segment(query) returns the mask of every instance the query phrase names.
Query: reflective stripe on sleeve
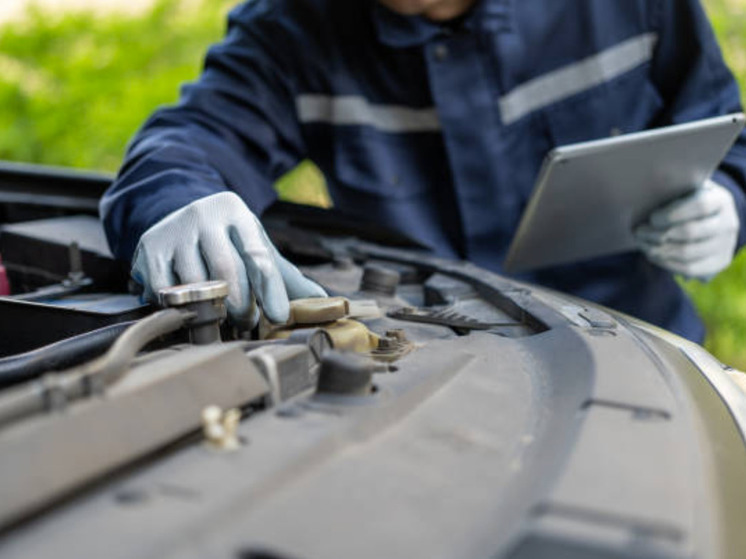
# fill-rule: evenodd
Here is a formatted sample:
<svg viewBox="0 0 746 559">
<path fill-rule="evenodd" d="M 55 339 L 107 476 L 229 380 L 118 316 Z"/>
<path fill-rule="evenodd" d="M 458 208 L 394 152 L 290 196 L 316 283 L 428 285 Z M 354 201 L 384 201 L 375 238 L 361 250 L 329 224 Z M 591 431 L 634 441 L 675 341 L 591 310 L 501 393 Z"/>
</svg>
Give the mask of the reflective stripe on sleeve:
<svg viewBox="0 0 746 559">
<path fill-rule="evenodd" d="M 651 60 L 657 40 L 657 33 L 647 33 L 624 41 L 597 54 L 526 82 L 500 98 L 499 103 L 503 124 L 508 125 L 535 111 L 613 79 Z"/>
<path fill-rule="evenodd" d="M 322 123 L 340 126 L 351 125 L 371 126 L 384 132 L 397 133 L 428 132 L 439 131 L 441 127 L 435 108 L 416 109 L 408 107 L 392 105 L 374 105 L 361 96 L 332 96 L 312 94 L 303 94 L 296 97 L 296 107 L 300 123 Z"/>
</svg>

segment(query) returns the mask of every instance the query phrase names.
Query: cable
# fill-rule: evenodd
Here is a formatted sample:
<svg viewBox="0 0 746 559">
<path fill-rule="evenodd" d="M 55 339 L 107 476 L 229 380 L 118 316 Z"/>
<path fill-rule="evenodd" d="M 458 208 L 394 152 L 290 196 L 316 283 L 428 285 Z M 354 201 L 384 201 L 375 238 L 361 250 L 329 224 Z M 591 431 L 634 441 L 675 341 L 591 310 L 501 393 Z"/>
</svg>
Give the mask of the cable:
<svg viewBox="0 0 746 559">
<path fill-rule="evenodd" d="M 60 341 L 28 352 L 7 357 L 0 359 L 0 389 L 34 379 L 47 372 L 66 369 L 97 357 L 107 350 L 124 331 L 137 322 L 131 321 L 105 327 Z"/>
<path fill-rule="evenodd" d="M 70 401 L 95 394 L 100 394 L 109 386 L 125 376 L 133 359 L 149 343 L 155 339 L 180 329 L 195 317 L 194 313 L 171 309 L 167 309 L 156 313 L 135 323 L 125 330 L 107 352 L 92 361 L 65 371 L 47 374 L 36 380 L 7 390 L 0 397 L 0 425 L 18 420 L 22 418 L 39 412 L 64 408 Z"/>
<path fill-rule="evenodd" d="M 156 313 L 138 322 L 120 336 L 108 352 L 97 359 L 80 367 L 78 373 L 90 378 L 101 377 L 97 382 L 101 386 L 108 386 L 124 376 L 131 362 L 140 350 L 155 339 L 180 329 L 190 320 L 197 316 L 193 313 L 174 309 L 167 309 Z M 76 373 L 75 369 L 69 373 Z"/>
</svg>

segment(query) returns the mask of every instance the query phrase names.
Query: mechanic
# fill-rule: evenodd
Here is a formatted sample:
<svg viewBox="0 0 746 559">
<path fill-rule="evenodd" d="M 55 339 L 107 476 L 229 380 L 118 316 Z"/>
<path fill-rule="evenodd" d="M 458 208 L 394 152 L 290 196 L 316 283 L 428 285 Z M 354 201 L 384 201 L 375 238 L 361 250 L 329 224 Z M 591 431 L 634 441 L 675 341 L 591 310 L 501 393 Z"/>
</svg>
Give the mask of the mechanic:
<svg viewBox="0 0 746 559">
<path fill-rule="evenodd" d="M 546 152 L 556 146 L 740 111 L 739 94 L 699 0 L 256 0 L 239 5 L 230 15 L 227 38 L 209 51 L 201 79 L 184 87 L 179 105 L 157 111 L 134 138 L 119 176 L 100 204 L 111 247 L 118 257 L 133 261 L 133 277 L 145 285 L 148 296 L 169 284 L 223 277 L 230 282 L 229 312 L 236 319 L 247 319 L 251 292 L 270 320 L 282 322 L 288 314 L 288 297 L 321 296 L 324 292 L 276 252 L 257 218 L 276 198 L 272 182 L 307 157 L 324 172 L 334 205 L 345 213 L 401 231 L 447 257 L 464 258 L 498 273 Z M 742 136 L 712 178 L 689 195 L 657 210 L 637 232 L 639 251 L 538 271 L 522 278 L 616 308 L 701 343 L 705 329 L 672 275 L 709 279 L 727 266 L 745 237 L 746 135 Z"/>
</svg>

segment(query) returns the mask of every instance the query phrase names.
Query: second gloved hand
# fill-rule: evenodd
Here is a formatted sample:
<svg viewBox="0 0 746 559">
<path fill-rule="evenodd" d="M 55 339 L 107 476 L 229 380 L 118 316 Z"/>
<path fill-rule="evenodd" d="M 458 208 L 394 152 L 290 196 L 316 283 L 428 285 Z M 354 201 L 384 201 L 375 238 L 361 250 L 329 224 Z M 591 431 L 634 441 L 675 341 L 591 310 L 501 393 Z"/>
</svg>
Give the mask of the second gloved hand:
<svg viewBox="0 0 746 559">
<path fill-rule="evenodd" d="M 269 321 L 277 323 L 286 322 L 289 314 L 289 299 L 326 296 L 322 288 L 302 275 L 299 270 L 280 255 L 270 241 L 259 221 L 236 193 L 222 192 L 198 200 L 170 214 L 146 231 L 140 239 L 133 261 L 132 277 L 144 286 L 146 298 L 156 301 L 159 290 L 172 285 L 222 279 L 229 283 L 229 294 L 226 303 L 229 314 L 233 320 L 244 323 L 249 320 L 254 326 L 258 319 L 258 312 L 249 317 L 252 294 Z"/>
<path fill-rule="evenodd" d="M 638 227 L 634 232 L 640 248 L 650 261 L 670 271 L 687 277 L 708 280 L 727 267 L 734 256 L 740 224 L 733 196 L 727 189 L 709 179 L 705 185 L 688 195 L 676 200 L 652 213 L 647 223 Z"/>
</svg>

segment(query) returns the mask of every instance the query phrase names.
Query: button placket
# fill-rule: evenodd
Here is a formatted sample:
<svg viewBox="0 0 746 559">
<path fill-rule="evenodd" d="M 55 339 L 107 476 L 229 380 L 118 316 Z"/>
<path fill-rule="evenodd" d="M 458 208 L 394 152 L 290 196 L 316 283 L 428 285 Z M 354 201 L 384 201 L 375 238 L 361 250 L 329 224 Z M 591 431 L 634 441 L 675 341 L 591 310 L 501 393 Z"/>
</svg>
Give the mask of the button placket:
<svg viewBox="0 0 746 559">
<path fill-rule="evenodd" d="M 433 55 L 436 60 L 440 62 L 443 62 L 449 58 L 450 51 L 447 45 L 441 42 L 434 45 L 433 49 Z"/>
<path fill-rule="evenodd" d="M 453 185 L 468 257 L 476 257 L 485 248 L 477 245 L 487 238 L 494 239 L 493 244 L 498 245 L 502 224 L 508 221 L 502 212 L 508 211 L 503 196 L 494 189 L 499 187 L 493 159 L 498 148 L 495 127 L 499 126 L 499 113 L 493 102 L 492 88 L 488 85 L 480 50 L 481 46 L 477 37 L 466 34 L 459 34 L 445 39 L 441 39 L 426 48 L 432 93 L 441 120 L 442 130 L 453 177 Z"/>
</svg>

